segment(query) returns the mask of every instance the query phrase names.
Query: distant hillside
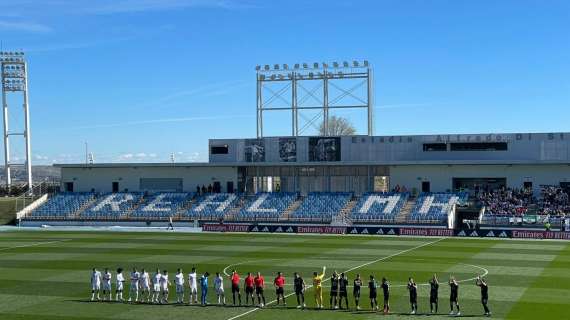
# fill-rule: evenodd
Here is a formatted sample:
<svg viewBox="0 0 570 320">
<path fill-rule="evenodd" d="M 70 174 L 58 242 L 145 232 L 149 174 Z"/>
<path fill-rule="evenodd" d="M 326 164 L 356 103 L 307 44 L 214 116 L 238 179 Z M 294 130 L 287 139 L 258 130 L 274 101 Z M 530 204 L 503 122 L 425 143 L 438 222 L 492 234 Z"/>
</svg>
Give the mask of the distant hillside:
<svg viewBox="0 0 570 320">
<path fill-rule="evenodd" d="M 42 165 L 32 166 L 32 173 L 34 182 L 38 181 L 49 180 L 59 180 L 61 175 L 61 169 L 52 166 Z M 12 169 L 12 178 L 14 182 L 25 182 L 26 178 L 25 169 L 21 167 L 17 167 Z M 0 183 L 6 182 L 5 175 L 4 166 L 0 166 Z"/>
</svg>

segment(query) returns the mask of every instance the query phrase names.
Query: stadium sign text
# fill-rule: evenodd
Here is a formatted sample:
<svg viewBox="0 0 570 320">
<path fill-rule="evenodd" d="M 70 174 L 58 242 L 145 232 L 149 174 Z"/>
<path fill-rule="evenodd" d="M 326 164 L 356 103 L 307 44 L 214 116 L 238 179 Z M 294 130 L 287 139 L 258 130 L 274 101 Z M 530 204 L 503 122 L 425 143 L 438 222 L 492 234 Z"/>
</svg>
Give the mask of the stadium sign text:
<svg viewBox="0 0 570 320">
<path fill-rule="evenodd" d="M 563 232 L 541 231 L 524 231 L 512 230 L 512 238 L 535 239 L 557 239 L 570 240 L 570 232 Z"/>
<path fill-rule="evenodd" d="M 318 226 L 298 226 L 297 228 L 297 232 L 300 233 L 315 233 L 334 234 L 345 234 L 346 232 L 346 228 L 344 227 L 319 226 Z"/>
<path fill-rule="evenodd" d="M 203 228 L 203 231 L 216 232 L 248 232 L 249 230 L 249 225 L 245 225 L 225 224 L 204 224 L 202 228 Z"/>
<path fill-rule="evenodd" d="M 442 237 L 454 236 L 454 233 L 452 229 L 444 229 L 424 228 L 400 228 L 399 231 L 399 235 L 406 236 L 444 236 Z"/>
</svg>

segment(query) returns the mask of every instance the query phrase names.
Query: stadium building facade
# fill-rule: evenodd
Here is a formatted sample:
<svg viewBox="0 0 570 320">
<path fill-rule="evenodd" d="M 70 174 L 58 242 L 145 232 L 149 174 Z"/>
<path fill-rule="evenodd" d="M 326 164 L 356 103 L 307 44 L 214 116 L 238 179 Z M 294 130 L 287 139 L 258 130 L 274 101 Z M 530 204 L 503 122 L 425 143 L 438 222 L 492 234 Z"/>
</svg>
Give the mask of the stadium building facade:
<svg viewBox="0 0 570 320">
<path fill-rule="evenodd" d="M 352 192 L 359 194 L 370 192 L 391 190 L 397 186 L 412 192 L 445 192 L 471 189 L 488 186 L 492 189 L 503 186 L 514 188 L 528 187 L 537 188 L 542 185 L 559 185 L 566 188 L 570 185 L 570 133 L 514 133 L 502 134 L 415 135 L 411 136 L 267 137 L 256 139 L 209 139 L 209 163 L 171 163 L 91 164 L 59 164 L 62 170 L 61 181 L 64 191 L 85 192 L 194 192 L 198 186 L 212 186 L 221 192 L 238 192 L 249 193 L 278 191 L 307 193 L 312 192 Z"/>
</svg>

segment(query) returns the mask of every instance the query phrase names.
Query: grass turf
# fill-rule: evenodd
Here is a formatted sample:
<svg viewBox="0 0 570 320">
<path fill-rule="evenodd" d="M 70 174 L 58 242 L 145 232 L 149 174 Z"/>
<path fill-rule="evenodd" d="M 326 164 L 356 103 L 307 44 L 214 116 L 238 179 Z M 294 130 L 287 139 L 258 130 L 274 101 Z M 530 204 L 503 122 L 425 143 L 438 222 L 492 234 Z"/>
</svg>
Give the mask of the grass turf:
<svg viewBox="0 0 570 320">
<path fill-rule="evenodd" d="M 425 283 L 434 272 L 440 276 L 440 314 L 429 319 L 449 318 L 449 289 L 445 282 L 451 273 L 463 281 L 487 272 L 490 289 L 490 306 L 495 319 L 565 318 L 570 301 L 570 248 L 565 242 L 468 239 L 405 238 L 364 236 L 317 236 L 250 234 L 207 234 L 28 231 L 0 233 L 0 319 L 228 319 L 249 312 L 239 319 L 370 319 L 384 316 L 369 311 L 368 290 L 363 288 L 361 303 L 364 311 L 297 310 L 294 294 L 287 299 L 288 308 L 270 306 L 260 311 L 249 307 L 216 307 L 145 305 L 87 302 L 90 295 L 90 269 L 95 266 L 100 269 L 122 267 L 128 270 L 134 266 L 149 270 L 168 269 L 172 279 L 177 267 L 186 271 L 195 265 L 200 273 L 208 270 L 212 274 L 234 264 L 240 273 L 261 271 L 269 284 L 277 270 L 284 272 L 290 284 L 294 270 L 300 272 L 309 284 L 311 273 L 327 265 L 327 272 L 351 270 L 348 274 L 350 282 L 358 272 L 366 279 L 372 273 L 378 278 L 385 276 L 392 282 L 391 306 L 394 313 L 386 318 L 410 318 L 407 292 L 404 285 L 410 275 L 419 283 Z M 460 283 L 460 302 L 463 316 L 482 319 L 479 288 L 471 280 Z M 429 312 L 428 287 L 422 284 L 419 288 L 419 314 Z M 306 294 L 308 307 L 314 307 L 313 290 L 309 289 Z M 208 301 L 214 303 L 213 277 L 211 277 Z M 267 302 L 274 300 L 274 290 L 267 288 L 266 293 Z M 225 280 L 227 300 L 231 302 L 229 282 Z M 323 298 L 328 306 L 328 287 L 324 287 Z M 349 290 L 349 303 L 354 307 L 351 290 Z M 286 286 L 286 294 L 292 293 L 292 287 Z M 170 301 L 176 300 L 172 287 Z"/>
</svg>

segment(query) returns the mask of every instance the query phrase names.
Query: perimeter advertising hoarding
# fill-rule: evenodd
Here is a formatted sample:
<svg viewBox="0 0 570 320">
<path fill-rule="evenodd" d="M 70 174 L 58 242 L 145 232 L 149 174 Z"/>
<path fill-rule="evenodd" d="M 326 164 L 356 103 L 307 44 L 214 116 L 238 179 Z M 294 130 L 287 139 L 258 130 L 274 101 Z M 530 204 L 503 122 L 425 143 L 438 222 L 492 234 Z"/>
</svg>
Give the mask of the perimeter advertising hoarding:
<svg viewBox="0 0 570 320">
<path fill-rule="evenodd" d="M 566 232 L 531 230 L 513 230 L 495 229 L 479 230 L 469 229 L 457 230 L 438 228 L 388 227 L 361 226 L 345 227 L 340 227 L 317 225 L 307 225 L 303 226 L 268 224 L 216 224 L 212 223 L 203 225 L 203 231 L 218 232 L 253 232 L 276 233 L 307 233 L 330 234 L 374 235 L 426 236 L 441 237 L 489 238 L 511 238 L 534 239 L 551 239 L 570 240 L 570 232 Z"/>
</svg>

